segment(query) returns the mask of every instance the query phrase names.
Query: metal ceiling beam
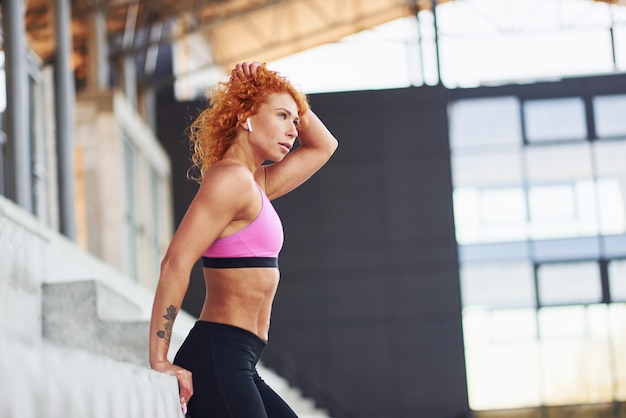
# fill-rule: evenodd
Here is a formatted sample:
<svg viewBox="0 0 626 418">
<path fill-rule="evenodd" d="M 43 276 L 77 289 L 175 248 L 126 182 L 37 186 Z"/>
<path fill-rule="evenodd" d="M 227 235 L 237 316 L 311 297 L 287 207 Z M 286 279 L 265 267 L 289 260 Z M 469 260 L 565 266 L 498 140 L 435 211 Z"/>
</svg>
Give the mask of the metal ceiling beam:
<svg viewBox="0 0 626 418">
<path fill-rule="evenodd" d="M 74 57 L 80 57 L 88 39 L 89 27 L 82 18 L 98 10 L 106 16 L 110 59 L 115 60 L 125 55 L 147 54 L 149 50 L 164 44 L 172 44 L 190 34 L 203 33 L 215 51 L 215 62 L 206 64 L 226 67 L 236 59 L 248 58 L 269 60 L 276 59 L 328 42 L 332 42 L 349 35 L 401 16 L 414 15 L 419 11 L 432 9 L 432 0 L 102 0 L 72 0 L 73 10 L 72 32 L 74 36 Z M 49 0 L 30 0 L 26 3 L 28 8 L 27 25 L 32 45 L 43 60 L 50 60 L 55 47 L 50 35 Z M 128 8 L 137 8 L 134 43 L 122 42 Z M 615 5 L 626 5 L 626 0 L 592 0 Z M 162 26 L 160 36 L 150 36 L 154 24 Z M 438 5 L 454 0 L 437 0 Z M 384 6 L 372 12 L 376 4 Z M 183 26 L 172 23 L 185 21 Z"/>
<path fill-rule="evenodd" d="M 243 60 L 271 61 L 325 43 L 337 41 L 349 35 L 401 17 L 415 14 L 415 2 L 403 0 L 280 0 L 272 2 L 265 2 L 265 6 L 235 18 L 225 19 L 219 22 L 211 22 L 197 28 L 194 33 L 204 33 L 208 43 L 212 47 L 214 59 L 195 69 L 177 76 L 188 75 L 214 67 L 218 67 L 226 71 L 236 62 Z M 298 31 L 288 25 L 280 26 L 280 19 L 290 19 L 290 12 L 305 16 L 314 23 L 307 25 L 296 22 Z M 151 86 L 160 86 L 170 84 L 175 80 L 175 76 L 150 81 Z M 296 4 L 297 10 L 289 10 L 285 7 Z"/>
<path fill-rule="evenodd" d="M 269 7 L 286 2 L 286 0 L 265 0 L 252 7 L 234 12 L 214 20 L 207 22 L 199 21 L 195 15 L 191 20 L 184 16 L 176 16 L 180 19 L 186 19 L 185 29 L 181 31 L 172 30 L 173 25 L 164 25 L 170 27 L 170 32 L 162 35 L 159 40 L 148 40 L 147 42 L 137 43 L 129 47 L 119 46 L 113 46 L 111 49 L 111 58 L 122 55 L 134 55 L 148 48 L 166 44 L 170 44 L 182 39 L 187 35 L 205 31 L 209 29 L 217 27 L 226 22 L 242 19 L 254 13 Z M 196 22 L 188 22 L 190 20 Z"/>
<path fill-rule="evenodd" d="M 237 61 L 244 59 L 253 59 L 267 61 L 276 59 L 329 42 L 335 42 L 347 36 L 401 17 L 412 15 L 415 11 L 415 2 L 403 0 L 290 0 L 281 5 L 263 10 L 234 21 L 222 22 L 217 26 L 212 25 L 204 29 L 205 36 L 213 49 L 216 63 L 224 68 L 228 68 Z"/>
</svg>

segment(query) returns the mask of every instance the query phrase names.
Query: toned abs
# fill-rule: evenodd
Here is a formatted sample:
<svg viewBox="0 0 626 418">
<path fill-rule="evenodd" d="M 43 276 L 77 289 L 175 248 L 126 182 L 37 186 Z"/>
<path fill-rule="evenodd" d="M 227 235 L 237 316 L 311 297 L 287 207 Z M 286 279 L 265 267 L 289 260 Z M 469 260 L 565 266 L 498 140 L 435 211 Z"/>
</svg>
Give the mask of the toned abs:
<svg viewBox="0 0 626 418">
<path fill-rule="evenodd" d="M 272 304 L 278 286 L 280 273 L 277 268 L 216 269 L 215 269 L 204 267 L 204 273 L 206 288 L 206 296 L 204 305 L 199 320 L 229 324 L 252 332 L 264 341 L 268 341 L 269 326 Z"/>
</svg>

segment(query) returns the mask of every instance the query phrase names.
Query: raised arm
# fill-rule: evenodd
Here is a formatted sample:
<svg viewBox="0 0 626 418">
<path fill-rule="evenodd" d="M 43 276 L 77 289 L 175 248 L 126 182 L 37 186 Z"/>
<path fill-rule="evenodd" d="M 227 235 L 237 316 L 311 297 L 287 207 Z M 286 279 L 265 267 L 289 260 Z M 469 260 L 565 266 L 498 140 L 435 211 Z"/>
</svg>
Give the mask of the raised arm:
<svg viewBox="0 0 626 418">
<path fill-rule="evenodd" d="M 307 127 L 298 132 L 300 147 L 286 156 L 282 161 L 273 164 L 260 167 L 255 174 L 256 182 L 265 186 L 265 192 L 269 199 L 275 199 L 298 187 L 324 165 L 334 153 L 338 145 L 337 140 L 313 111 L 309 109 L 304 116 L 308 119 Z M 231 74 L 233 78 L 251 77 L 262 64 L 258 62 L 244 62 L 236 65 Z"/>
<path fill-rule="evenodd" d="M 265 191 L 270 199 L 275 199 L 296 188 L 310 177 L 328 161 L 335 151 L 338 145 L 337 140 L 313 111 L 308 110 L 305 116 L 308 120 L 308 126 L 297 134 L 300 145 L 297 149 L 289 154 L 281 161 L 277 163 L 261 167 L 262 172 L 256 175 L 264 177 Z"/>
</svg>

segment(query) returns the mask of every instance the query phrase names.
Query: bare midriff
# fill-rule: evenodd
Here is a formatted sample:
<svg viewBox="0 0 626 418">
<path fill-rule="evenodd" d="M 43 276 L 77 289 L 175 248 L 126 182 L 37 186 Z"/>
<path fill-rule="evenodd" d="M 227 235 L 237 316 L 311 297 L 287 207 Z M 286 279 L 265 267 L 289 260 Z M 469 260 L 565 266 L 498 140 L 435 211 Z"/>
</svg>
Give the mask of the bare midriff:
<svg viewBox="0 0 626 418">
<path fill-rule="evenodd" d="M 244 268 L 218 269 L 204 268 L 204 274 L 206 286 L 206 296 L 203 308 L 199 320 L 226 324 L 238 327 L 253 333 L 264 341 L 268 340 L 271 311 L 273 301 L 279 282 L 279 270 L 275 268 Z"/>
</svg>

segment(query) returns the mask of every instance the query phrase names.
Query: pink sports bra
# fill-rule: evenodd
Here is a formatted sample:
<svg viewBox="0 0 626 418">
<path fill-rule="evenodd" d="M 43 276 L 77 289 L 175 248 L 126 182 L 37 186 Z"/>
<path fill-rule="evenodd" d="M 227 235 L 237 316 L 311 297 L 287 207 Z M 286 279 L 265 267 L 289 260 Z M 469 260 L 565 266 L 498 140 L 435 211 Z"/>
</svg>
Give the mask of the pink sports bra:
<svg viewBox="0 0 626 418">
<path fill-rule="evenodd" d="M 264 267 L 278 267 L 278 255 L 282 247 L 284 238 L 282 224 L 280 218 L 264 192 L 257 183 L 262 199 L 262 206 L 259 215 L 247 226 L 233 234 L 217 240 L 206 250 L 202 257 L 204 267 L 219 268 Z"/>
</svg>

